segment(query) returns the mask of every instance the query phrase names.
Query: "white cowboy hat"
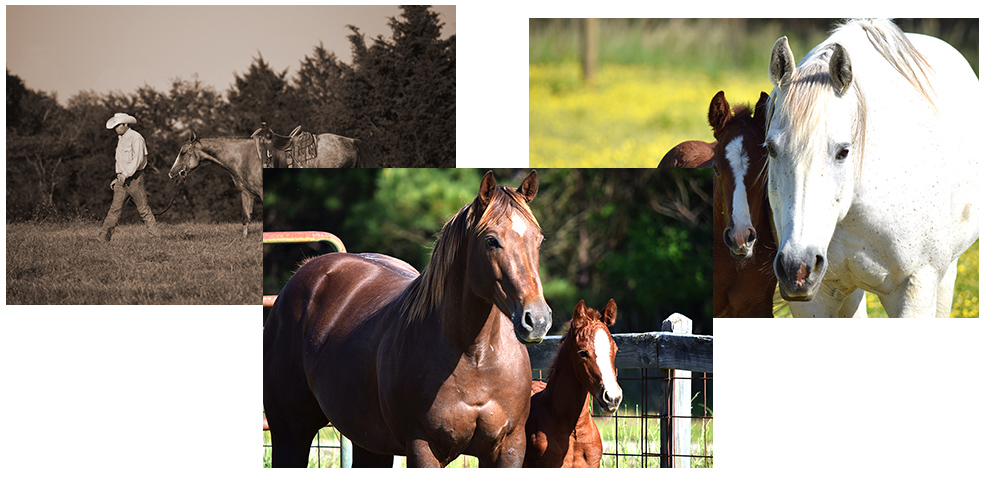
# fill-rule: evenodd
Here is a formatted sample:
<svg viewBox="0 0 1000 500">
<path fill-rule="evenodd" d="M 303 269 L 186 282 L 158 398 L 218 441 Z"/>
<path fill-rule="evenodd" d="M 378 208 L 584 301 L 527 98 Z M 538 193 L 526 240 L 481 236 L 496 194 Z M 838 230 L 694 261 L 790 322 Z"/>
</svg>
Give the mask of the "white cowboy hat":
<svg viewBox="0 0 1000 500">
<path fill-rule="evenodd" d="M 135 124 L 137 119 L 125 113 L 117 113 L 110 119 L 109 119 L 106 125 L 107 129 L 111 129 L 115 128 L 118 124 Z"/>
</svg>

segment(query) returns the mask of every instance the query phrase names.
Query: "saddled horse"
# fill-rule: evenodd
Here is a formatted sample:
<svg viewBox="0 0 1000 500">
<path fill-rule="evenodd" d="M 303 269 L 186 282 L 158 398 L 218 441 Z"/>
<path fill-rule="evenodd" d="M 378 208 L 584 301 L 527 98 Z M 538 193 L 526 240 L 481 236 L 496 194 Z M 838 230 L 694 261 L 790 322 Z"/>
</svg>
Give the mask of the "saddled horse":
<svg viewBox="0 0 1000 500">
<path fill-rule="evenodd" d="M 492 172 L 485 174 L 475 199 L 446 223 L 422 275 L 405 262 L 385 255 L 333 253 L 311 259 L 296 271 L 278 296 L 264 328 L 264 406 L 272 437 L 274 467 L 306 467 L 311 439 L 328 420 L 352 441 L 355 467 L 391 466 L 394 455 L 406 455 L 408 467 L 442 467 L 462 454 L 479 457 L 480 466 L 521 467 L 525 451 L 524 425 L 528 415 L 531 386 L 530 362 L 524 344 L 541 342 L 551 323 L 551 311 L 545 302 L 538 272 L 538 251 L 543 235 L 528 205 L 538 190 L 537 174 L 532 170 L 518 189 L 497 185 Z"/>
<path fill-rule="evenodd" d="M 263 168 L 376 168 L 369 145 L 363 141 L 330 133 L 315 134 L 301 130 L 301 126 L 296 128 L 287 136 L 276 134 L 265 123 L 250 136 L 257 141 L 263 160 Z"/>
<path fill-rule="evenodd" d="M 716 144 L 716 142 L 711 143 L 695 140 L 691 140 L 682 142 L 667 152 L 658 165 L 658 168 L 712 168 L 711 162 Z"/>
<path fill-rule="evenodd" d="M 854 20 L 842 26 L 805 56 L 797 67 L 786 37 L 778 39 L 773 48 L 768 74 L 775 87 L 770 97 L 765 145 L 769 155 L 768 177 L 769 195 L 780 245 L 773 265 L 782 296 L 789 301 L 794 316 L 835 316 L 858 288 L 877 293 L 889 317 L 949 316 L 959 256 L 978 239 L 979 213 L 978 191 L 980 130 L 982 107 L 978 78 L 962 55 L 947 43 L 926 35 L 906 34 L 888 20 Z"/>
<path fill-rule="evenodd" d="M 603 451 L 601 435 L 590 414 L 590 396 L 594 397 L 603 411 L 612 413 L 616 411 L 622 399 L 622 391 L 616 379 L 615 361 L 618 348 L 608 328 L 615 323 L 617 311 L 616 303 L 611 298 L 602 313 L 587 307 L 582 299 L 575 308 L 568 332 L 563 336 L 547 382 L 533 381 L 530 413 L 526 426 L 528 444 L 523 467 L 599 467 Z"/>
<path fill-rule="evenodd" d="M 254 141 L 249 139 L 226 137 L 198 139 L 193 132 L 188 141 L 183 144 L 178 155 L 169 172 L 169 177 L 177 182 L 183 182 L 189 173 L 205 162 L 212 163 L 225 169 L 231 176 L 241 195 L 243 222 L 243 235 L 247 236 L 249 222 L 255 196 L 262 200 L 263 188 L 262 173 Z"/>
<path fill-rule="evenodd" d="M 768 95 L 762 91 L 754 109 L 740 104 L 731 109 L 723 91 L 719 91 L 710 102 L 708 118 L 717 141 L 712 162 L 715 170 L 713 205 L 713 317 L 773 317 L 773 298 L 776 282 L 771 266 L 776 250 L 764 173 L 766 154 L 763 144 L 765 129 L 765 108 Z"/>
</svg>

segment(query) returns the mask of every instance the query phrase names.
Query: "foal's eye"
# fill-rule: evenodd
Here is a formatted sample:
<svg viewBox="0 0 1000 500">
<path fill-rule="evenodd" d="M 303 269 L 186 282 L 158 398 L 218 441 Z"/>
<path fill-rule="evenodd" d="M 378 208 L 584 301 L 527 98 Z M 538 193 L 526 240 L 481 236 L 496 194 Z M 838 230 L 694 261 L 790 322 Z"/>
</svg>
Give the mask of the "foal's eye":
<svg viewBox="0 0 1000 500">
<path fill-rule="evenodd" d="M 500 248 L 501 246 L 499 241 L 496 237 L 492 236 L 488 236 L 485 241 L 487 247 L 490 248 Z"/>
</svg>

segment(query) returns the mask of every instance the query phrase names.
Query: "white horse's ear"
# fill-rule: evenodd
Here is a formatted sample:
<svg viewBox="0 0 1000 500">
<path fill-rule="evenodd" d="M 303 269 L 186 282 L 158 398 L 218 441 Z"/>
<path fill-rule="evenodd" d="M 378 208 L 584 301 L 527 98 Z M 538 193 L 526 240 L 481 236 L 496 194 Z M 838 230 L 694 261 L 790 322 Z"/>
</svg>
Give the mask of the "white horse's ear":
<svg viewBox="0 0 1000 500">
<path fill-rule="evenodd" d="M 853 76 L 851 65 L 850 58 L 846 50 L 838 42 L 835 46 L 830 59 L 830 74 L 835 93 L 838 97 L 842 97 L 849 87 L 852 81 Z"/>
<path fill-rule="evenodd" d="M 788 43 L 787 37 L 783 36 L 776 41 L 773 47 L 769 67 L 769 75 L 771 82 L 781 90 L 786 90 L 790 84 L 795 73 L 794 56 Z"/>
</svg>

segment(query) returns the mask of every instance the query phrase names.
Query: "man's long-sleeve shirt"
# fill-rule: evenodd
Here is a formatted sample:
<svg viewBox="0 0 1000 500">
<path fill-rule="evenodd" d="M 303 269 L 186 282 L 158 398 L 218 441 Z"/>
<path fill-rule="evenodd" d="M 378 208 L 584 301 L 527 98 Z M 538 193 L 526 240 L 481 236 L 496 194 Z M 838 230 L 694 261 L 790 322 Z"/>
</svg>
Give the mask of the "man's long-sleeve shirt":
<svg viewBox="0 0 1000 500">
<path fill-rule="evenodd" d="M 126 178 L 130 177 L 138 171 L 145 167 L 147 151 L 144 139 L 140 134 L 133 129 L 129 128 L 125 133 L 119 136 L 115 154 L 116 162 L 116 173 L 122 178 Z"/>
</svg>

